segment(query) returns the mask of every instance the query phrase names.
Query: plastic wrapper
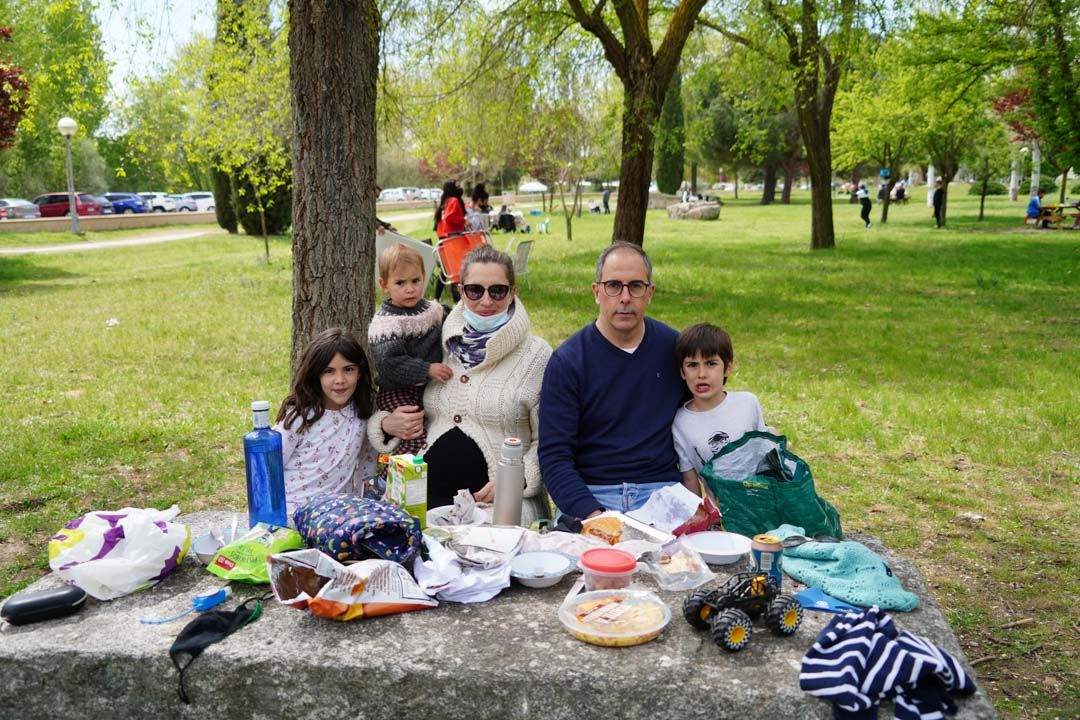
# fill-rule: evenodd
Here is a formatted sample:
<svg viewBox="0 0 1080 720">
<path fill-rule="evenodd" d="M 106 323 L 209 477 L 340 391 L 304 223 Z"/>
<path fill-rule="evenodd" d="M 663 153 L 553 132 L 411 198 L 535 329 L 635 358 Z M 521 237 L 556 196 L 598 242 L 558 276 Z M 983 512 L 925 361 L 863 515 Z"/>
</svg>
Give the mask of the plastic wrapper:
<svg viewBox="0 0 1080 720">
<path fill-rule="evenodd" d="M 226 580 L 233 580 L 255 584 L 263 584 L 269 582 L 267 570 L 267 558 L 272 554 L 288 550 L 301 548 L 303 544 L 299 533 L 292 529 L 260 523 L 239 538 L 218 550 L 212 561 L 207 567 L 209 572 Z"/>
<path fill-rule="evenodd" d="M 368 559 L 345 566 L 314 548 L 301 551 L 271 555 L 266 561 L 271 589 L 279 603 L 301 610 L 307 609 L 315 616 L 343 621 L 437 607 L 438 603 L 424 592 L 404 567 L 392 561 Z"/>
<path fill-rule="evenodd" d="M 685 539 L 680 537 L 657 550 L 642 554 L 641 560 L 647 570 L 654 578 L 661 589 L 673 591 L 682 591 L 697 588 L 711 581 L 716 577 L 701 556 Z"/>
</svg>

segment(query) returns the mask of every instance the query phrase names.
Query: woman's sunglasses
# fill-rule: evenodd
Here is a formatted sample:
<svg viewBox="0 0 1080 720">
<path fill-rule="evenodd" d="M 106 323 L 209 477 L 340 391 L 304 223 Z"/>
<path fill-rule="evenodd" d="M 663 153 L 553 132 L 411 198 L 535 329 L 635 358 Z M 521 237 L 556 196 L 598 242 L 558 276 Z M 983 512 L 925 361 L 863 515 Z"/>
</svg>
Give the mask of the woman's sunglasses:
<svg viewBox="0 0 1080 720">
<path fill-rule="evenodd" d="M 476 301 L 480 300 L 486 292 L 493 301 L 500 301 L 506 298 L 512 286 L 504 284 L 497 284 L 486 287 L 479 284 L 467 284 L 462 286 L 463 293 L 469 300 Z"/>
</svg>

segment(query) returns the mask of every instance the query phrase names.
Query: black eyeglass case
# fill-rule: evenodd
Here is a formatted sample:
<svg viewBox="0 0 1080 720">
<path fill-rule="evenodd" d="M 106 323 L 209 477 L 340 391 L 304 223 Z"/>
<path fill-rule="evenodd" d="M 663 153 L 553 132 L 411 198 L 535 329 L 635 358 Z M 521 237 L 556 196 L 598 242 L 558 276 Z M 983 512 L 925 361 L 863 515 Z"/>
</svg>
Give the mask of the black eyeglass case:
<svg viewBox="0 0 1080 720">
<path fill-rule="evenodd" d="M 8 600 L 0 611 L 0 617 L 13 625 L 27 624 L 71 615 L 85 607 L 87 593 L 74 585 L 47 590 L 17 594 Z"/>
</svg>

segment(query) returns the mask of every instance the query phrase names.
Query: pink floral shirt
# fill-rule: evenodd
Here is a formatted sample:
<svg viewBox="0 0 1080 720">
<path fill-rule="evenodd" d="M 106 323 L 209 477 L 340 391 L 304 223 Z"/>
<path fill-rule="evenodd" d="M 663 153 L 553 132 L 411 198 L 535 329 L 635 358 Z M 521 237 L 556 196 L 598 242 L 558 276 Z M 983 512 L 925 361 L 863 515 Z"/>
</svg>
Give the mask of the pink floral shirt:
<svg viewBox="0 0 1080 720">
<path fill-rule="evenodd" d="M 355 486 L 357 481 L 374 474 L 376 467 L 376 455 L 366 438 L 366 419 L 358 418 L 351 404 L 340 411 L 325 409 L 322 417 L 301 434 L 285 428 L 281 422 L 274 427 L 283 435 L 283 461 L 287 508 L 290 517 L 297 508 L 319 494 L 340 492 L 349 493 L 358 492 Z M 299 426 L 299 419 L 293 425 Z"/>
</svg>

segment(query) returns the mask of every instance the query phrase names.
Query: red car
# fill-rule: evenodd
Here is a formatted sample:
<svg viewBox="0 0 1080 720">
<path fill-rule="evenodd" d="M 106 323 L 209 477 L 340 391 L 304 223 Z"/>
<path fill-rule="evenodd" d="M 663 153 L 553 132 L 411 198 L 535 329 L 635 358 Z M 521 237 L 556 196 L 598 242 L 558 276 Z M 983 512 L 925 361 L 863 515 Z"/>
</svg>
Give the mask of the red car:
<svg viewBox="0 0 1080 720">
<path fill-rule="evenodd" d="M 32 202 L 40 208 L 42 217 L 59 217 L 68 216 L 70 209 L 69 193 L 63 193 L 50 193 L 37 196 Z M 76 193 L 76 213 L 81 216 L 101 214 L 101 208 L 94 196 L 88 193 Z"/>
</svg>

